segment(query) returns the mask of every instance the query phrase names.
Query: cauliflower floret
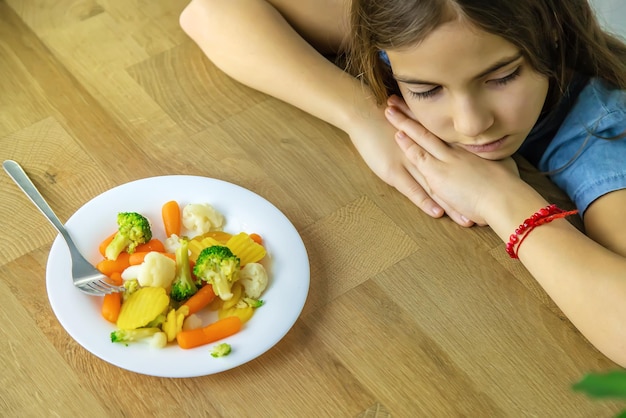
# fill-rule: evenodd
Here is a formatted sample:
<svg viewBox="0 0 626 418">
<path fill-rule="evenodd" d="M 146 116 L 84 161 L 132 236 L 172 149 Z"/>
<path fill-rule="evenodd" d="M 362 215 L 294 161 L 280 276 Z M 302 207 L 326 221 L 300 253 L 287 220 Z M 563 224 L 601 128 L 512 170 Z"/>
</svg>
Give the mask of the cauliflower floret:
<svg viewBox="0 0 626 418">
<path fill-rule="evenodd" d="M 167 344 L 167 336 L 165 332 L 157 332 L 150 338 L 149 342 L 151 347 L 159 349 L 164 348 Z"/>
<path fill-rule="evenodd" d="M 174 260 L 158 252 L 150 252 L 145 257 L 143 263 L 141 263 L 137 273 L 137 279 L 140 285 L 143 287 L 147 286 L 169 288 L 176 274 L 176 264 Z"/>
<path fill-rule="evenodd" d="M 180 238 L 177 234 L 172 234 L 171 236 L 165 239 L 164 244 L 165 251 L 172 254 L 175 254 L 178 247 L 180 247 Z"/>
<path fill-rule="evenodd" d="M 188 204 L 183 208 L 182 217 L 183 224 L 188 230 L 192 231 L 197 235 L 201 235 L 210 231 L 221 230 L 224 224 L 224 216 L 218 212 L 210 205 L 206 203 L 202 203 L 198 204 Z"/>
<path fill-rule="evenodd" d="M 192 314 L 185 318 L 184 320 L 182 329 L 185 331 L 196 329 L 202 327 L 203 323 L 202 319 L 197 315 L 196 314 Z"/>
<path fill-rule="evenodd" d="M 268 276 L 266 271 L 262 264 L 258 263 L 248 263 L 239 272 L 239 281 L 243 286 L 245 295 L 250 298 L 254 299 L 258 299 L 266 288 L 268 284 Z"/>
<path fill-rule="evenodd" d="M 137 279 L 140 269 L 141 271 L 141 266 L 140 264 L 138 265 L 132 265 L 126 268 L 121 274 L 122 279 L 125 281 L 131 280 L 133 279 Z"/>
</svg>

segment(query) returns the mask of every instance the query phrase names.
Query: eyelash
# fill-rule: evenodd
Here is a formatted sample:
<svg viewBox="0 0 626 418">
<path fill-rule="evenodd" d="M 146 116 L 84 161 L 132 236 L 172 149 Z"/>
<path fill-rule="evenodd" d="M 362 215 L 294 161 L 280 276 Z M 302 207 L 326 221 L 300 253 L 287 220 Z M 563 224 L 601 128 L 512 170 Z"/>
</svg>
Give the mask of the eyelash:
<svg viewBox="0 0 626 418">
<path fill-rule="evenodd" d="M 432 97 L 437 94 L 437 93 L 441 88 L 442 87 L 438 86 L 426 92 L 416 92 L 409 90 L 410 95 L 415 98 L 419 100 L 424 100 Z"/>
<path fill-rule="evenodd" d="M 508 75 L 504 77 L 499 79 L 493 80 L 494 83 L 498 85 L 505 85 L 517 78 L 520 74 L 522 66 L 518 66 L 515 71 Z"/>
<path fill-rule="evenodd" d="M 438 86 L 426 92 L 416 92 L 409 90 L 410 95 L 415 98 L 419 100 L 424 100 L 430 98 L 434 96 L 438 93 L 442 86 Z M 504 77 L 498 79 L 492 80 L 495 84 L 501 86 L 505 85 L 514 80 L 520 75 L 521 69 L 520 65 L 515 71 L 508 75 Z"/>
</svg>

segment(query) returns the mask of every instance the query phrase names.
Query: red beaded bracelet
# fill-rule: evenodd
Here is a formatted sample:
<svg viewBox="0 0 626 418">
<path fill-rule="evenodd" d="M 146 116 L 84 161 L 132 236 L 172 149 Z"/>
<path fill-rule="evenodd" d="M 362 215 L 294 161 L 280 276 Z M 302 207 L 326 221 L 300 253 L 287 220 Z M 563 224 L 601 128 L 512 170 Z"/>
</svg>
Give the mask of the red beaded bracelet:
<svg viewBox="0 0 626 418">
<path fill-rule="evenodd" d="M 567 211 L 560 209 L 556 205 L 552 204 L 539 210 L 521 224 L 509 238 L 509 240 L 506 246 L 506 251 L 511 258 L 518 259 L 518 249 L 522 242 L 535 227 L 548 223 L 556 219 L 563 218 L 578 213 L 578 210 Z"/>
</svg>

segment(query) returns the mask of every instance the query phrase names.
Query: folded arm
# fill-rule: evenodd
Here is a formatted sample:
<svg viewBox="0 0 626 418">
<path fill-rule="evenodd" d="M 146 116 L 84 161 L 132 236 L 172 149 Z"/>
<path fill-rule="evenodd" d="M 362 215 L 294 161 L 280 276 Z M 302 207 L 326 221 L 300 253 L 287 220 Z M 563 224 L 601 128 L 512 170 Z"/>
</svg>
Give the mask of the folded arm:
<svg viewBox="0 0 626 418">
<path fill-rule="evenodd" d="M 385 182 L 395 187 L 429 215 L 436 217 L 442 216 L 445 210 L 457 223 L 467 226 L 472 225 L 447 206 L 445 202 L 434 202 L 420 184 L 421 176 L 414 166 L 409 163 L 393 139 L 395 130 L 384 117 L 383 108 L 377 105 L 369 90 L 358 80 L 324 57 L 324 53 L 338 53 L 347 42 L 349 34 L 349 0 L 192 0 L 182 13 L 180 19 L 181 26 L 216 66 L 239 82 L 286 102 L 337 127 L 347 133 L 355 147 L 372 171 Z"/>
</svg>

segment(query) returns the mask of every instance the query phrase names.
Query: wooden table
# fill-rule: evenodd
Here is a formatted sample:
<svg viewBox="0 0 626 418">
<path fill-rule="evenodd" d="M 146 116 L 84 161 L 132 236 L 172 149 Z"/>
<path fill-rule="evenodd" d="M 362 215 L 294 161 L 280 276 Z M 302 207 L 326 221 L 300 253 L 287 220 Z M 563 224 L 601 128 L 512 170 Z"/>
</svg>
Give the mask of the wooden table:
<svg viewBox="0 0 626 418">
<path fill-rule="evenodd" d="M 283 416 L 287 417 L 540 416 L 611 416 L 621 409 L 620 403 L 592 400 L 570 389 L 585 373 L 616 368 L 580 335 L 519 263 L 507 258 L 503 244 L 489 228 L 461 228 L 448 219 L 432 220 L 370 172 L 342 132 L 292 107 L 234 82 L 213 66 L 178 27 L 178 16 L 186 2 L 0 0 L 0 157 L 19 161 L 63 221 L 87 201 L 116 185 L 151 176 L 187 174 L 223 179 L 256 192 L 275 204 L 296 226 L 308 250 L 311 268 L 311 285 L 304 311 L 288 334 L 267 353 L 240 367 L 214 375 L 185 379 L 160 378 L 133 373 L 100 360 L 74 341 L 55 318 L 46 295 L 45 274 L 48 252 L 57 233 L 5 174 L 0 175 L 0 369 L 0 417 L 81 416 Z M 541 177 L 527 172 L 528 178 L 558 203 L 564 197 Z"/>
</svg>

